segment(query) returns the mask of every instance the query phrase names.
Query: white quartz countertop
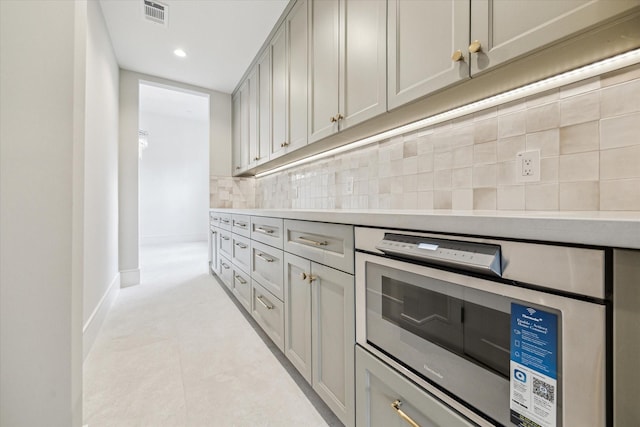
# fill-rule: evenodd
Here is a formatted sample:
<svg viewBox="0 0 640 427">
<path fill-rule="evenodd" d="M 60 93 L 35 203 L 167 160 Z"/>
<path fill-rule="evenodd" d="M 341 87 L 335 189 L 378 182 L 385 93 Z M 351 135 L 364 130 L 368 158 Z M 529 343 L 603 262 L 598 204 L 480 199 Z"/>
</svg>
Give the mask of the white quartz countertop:
<svg viewBox="0 0 640 427">
<path fill-rule="evenodd" d="M 625 248 L 640 249 L 640 212 L 555 212 L 481 211 L 442 211 L 380 210 L 313 210 L 279 209 L 211 209 L 211 211 L 247 215 L 348 224 L 410 230 L 520 239 Z"/>
</svg>

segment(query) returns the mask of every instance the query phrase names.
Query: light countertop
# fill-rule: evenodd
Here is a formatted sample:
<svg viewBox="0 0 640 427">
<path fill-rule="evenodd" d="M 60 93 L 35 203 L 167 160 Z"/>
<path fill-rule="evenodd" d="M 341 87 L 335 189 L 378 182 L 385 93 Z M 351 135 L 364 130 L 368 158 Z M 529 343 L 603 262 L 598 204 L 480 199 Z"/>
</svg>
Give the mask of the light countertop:
<svg viewBox="0 0 640 427">
<path fill-rule="evenodd" d="M 497 237 L 625 248 L 640 249 L 640 212 L 543 212 L 521 211 L 452 211 L 374 210 L 330 210 L 264 209 L 210 209 L 212 211 L 246 215 L 326 222 L 411 230 Z"/>
</svg>

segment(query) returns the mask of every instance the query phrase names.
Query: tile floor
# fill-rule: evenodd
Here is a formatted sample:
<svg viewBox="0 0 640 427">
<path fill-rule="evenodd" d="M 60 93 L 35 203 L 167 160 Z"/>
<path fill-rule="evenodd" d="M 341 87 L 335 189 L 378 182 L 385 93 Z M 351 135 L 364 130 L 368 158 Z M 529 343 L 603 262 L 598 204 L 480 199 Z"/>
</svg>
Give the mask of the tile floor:
<svg viewBox="0 0 640 427">
<path fill-rule="evenodd" d="M 216 426 L 341 426 L 338 421 L 291 366 L 278 350 L 274 351 L 268 340 L 248 315 L 241 311 L 217 280 L 207 274 L 207 248 L 205 242 L 165 246 L 151 246 L 141 250 L 141 285 L 122 289 L 84 365 L 84 424 L 89 427 L 112 426 L 191 426 L 195 427 Z"/>
</svg>

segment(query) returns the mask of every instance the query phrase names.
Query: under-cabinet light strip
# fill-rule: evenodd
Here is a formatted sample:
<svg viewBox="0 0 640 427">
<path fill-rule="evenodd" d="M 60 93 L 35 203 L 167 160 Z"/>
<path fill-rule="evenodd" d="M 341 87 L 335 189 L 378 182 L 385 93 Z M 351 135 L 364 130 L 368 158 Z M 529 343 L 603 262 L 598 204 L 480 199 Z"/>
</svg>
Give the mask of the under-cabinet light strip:
<svg viewBox="0 0 640 427">
<path fill-rule="evenodd" d="M 622 54 L 529 84 L 458 107 L 372 136 L 320 153 L 256 174 L 255 178 L 259 178 L 341 153 L 400 135 L 418 130 L 422 128 L 473 113 L 491 107 L 509 102 L 569 84 L 638 63 L 640 63 L 640 48 Z"/>
</svg>

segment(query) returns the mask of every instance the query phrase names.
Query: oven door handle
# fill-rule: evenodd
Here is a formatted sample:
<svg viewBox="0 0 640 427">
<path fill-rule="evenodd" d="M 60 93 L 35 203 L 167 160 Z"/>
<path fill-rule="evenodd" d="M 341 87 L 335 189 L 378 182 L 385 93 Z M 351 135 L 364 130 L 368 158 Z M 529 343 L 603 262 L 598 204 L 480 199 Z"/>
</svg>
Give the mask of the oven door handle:
<svg viewBox="0 0 640 427">
<path fill-rule="evenodd" d="M 395 410 L 398 416 L 400 417 L 410 425 L 413 427 L 421 427 L 414 420 L 403 411 L 399 408 L 402 406 L 402 402 L 398 399 L 391 403 L 391 407 Z"/>
</svg>

